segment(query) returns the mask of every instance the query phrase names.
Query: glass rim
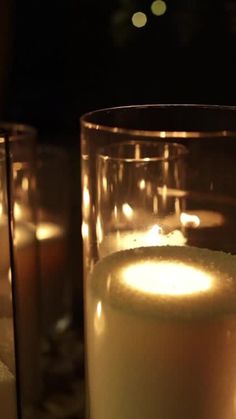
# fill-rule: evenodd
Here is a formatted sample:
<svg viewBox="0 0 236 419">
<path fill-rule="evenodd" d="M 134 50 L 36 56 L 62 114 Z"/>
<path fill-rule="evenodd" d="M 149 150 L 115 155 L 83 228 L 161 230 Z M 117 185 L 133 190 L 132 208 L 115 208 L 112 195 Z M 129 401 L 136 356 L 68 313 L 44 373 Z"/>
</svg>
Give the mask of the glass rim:
<svg viewBox="0 0 236 419">
<path fill-rule="evenodd" d="M 169 139 L 167 138 L 184 139 L 215 138 L 230 137 L 236 137 L 236 127 L 232 131 L 231 129 L 201 130 L 155 130 L 139 129 L 127 128 L 120 126 L 113 126 L 100 123 L 96 123 L 91 120 L 94 116 L 103 116 L 108 112 L 137 109 L 137 110 L 154 109 L 185 109 L 187 108 L 193 110 L 230 111 L 236 111 L 236 106 L 203 104 L 143 104 L 141 105 L 127 105 L 107 108 L 103 108 L 88 112 L 84 114 L 80 117 L 80 123 L 82 128 L 116 134 L 123 134 L 144 137 Z"/>
<path fill-rule="evenodd" d="M 186 147 L 179 143 L 175 142 L 167 143 L 163 141 L 159 142 L 138 141 L 125 141 L 127 142 L 109 144 L 101 149 L 97 155 L 97 157 L 103 161 L 116 161 L 128 163 L 133 163 L 152 162 L 157 161 L 166 162 L 180 159 L 187 155 L 188 151 Z M 149 155 L 144 157 L 141 156 L 137 157 L 130 157 L 109 155 L 107 151 L 111 150 L 119 146 L 138 146 L 136 145 L 145 147 L 149 146 L 154 147 L 160 150 L 161 146 L 165 151 L 165 147 L 170 147 L 173 149 L 178 150 L 178 153 L 169 155 L 169 153 L 165 157 L 165 152 L 163 156 L 160 155 L 152 156 Z"/>
<path fill-rule="evenodd" d="M 1 121 L 0 119 L 0 131 L 5 131 L 9 137 L 10 141 L 16 141 L 28 139 L 33 139 L 35 138 L 37 134 L 37 129 L 32 126 L 27 124 L 14 122 L 6 121 Z"/>
</svg>

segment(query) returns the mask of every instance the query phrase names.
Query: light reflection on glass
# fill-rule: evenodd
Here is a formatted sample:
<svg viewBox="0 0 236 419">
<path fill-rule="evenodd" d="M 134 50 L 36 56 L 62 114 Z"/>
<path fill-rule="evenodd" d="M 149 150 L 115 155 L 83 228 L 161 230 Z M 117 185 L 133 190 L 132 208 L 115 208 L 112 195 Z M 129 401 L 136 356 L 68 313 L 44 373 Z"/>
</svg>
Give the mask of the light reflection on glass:
<svg viewBox="0 0 236 419">
<path fill-rule="evenodd" d="M 125 216 L 129 219 L 131 219 L 133 215 L 133 210 L 131 206 L 127 203 L 124 203 L 122 206 L 122 211 Z"/>
</svg>

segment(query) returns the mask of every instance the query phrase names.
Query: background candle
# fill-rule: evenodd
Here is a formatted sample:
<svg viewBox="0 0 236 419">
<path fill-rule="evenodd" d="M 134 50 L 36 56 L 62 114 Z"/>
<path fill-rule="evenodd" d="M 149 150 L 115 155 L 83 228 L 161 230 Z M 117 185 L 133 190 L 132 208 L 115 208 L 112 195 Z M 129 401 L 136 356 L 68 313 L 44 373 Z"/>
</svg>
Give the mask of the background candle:
<svg viewBox="0 0 236 419">
<path fill-rule="evenodd" d="M 119 252 L 103 259 L 97 263 L 88 281 L 87 314 L 87 329 L 91 419 L 142 419 L 146 417 L 153 419 L 159 417 L 163 419 L 232 419 L 235 415 L 236 363 L 236 257 L 219 252 L 196 248 L 168 247 L 150 247 Z"/>
</svg>

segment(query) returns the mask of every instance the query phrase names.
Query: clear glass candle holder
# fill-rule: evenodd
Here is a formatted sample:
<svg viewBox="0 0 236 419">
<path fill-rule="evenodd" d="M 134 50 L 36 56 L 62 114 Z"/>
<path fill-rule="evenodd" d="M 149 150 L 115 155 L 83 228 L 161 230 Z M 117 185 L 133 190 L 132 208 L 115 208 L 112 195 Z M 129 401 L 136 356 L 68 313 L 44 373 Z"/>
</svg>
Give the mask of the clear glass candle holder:
<svg viewBox="0 0 236 419">
<path fill-rule="evenodd" d="M 15 310 L 13 286 L 14 274 L 13 258 L 11 257 L 10 246 L 13 250 L 13 242 L 10 227 L 11 223 L 10 186 L 10 160 L 9 149 L 6 145 L 5 139 L 6 139 L 5 133 L 1 131 L 0 134 L 0 245 L 1 249 L 0 256 L 0 417 L 12 419 L 17 419 L 19 412 L 19 394 L 17 391 L 17 383 L 19 383 L 18 366 L 17 359 L 15 338 L 16 334 L 16 314 Z"/>
<path fill-rule="evenodd" d="M 40 312 L 39 308 L 40 294 L 38 271 L 38 262 L 36 234 L 36 130 L 32 127 L 26 125 L 9 122 L 0 122 L 0 129 L 2 129 L 7 133 L 9 140 L 9 146 L 11 169 L 11 177 L 12 194 L 11 198 L 13 222 L 13 246 L 15 270 L 15 296 L 17 336 L 19 359 L 19 376 L 21 396 L 21 408 L 23 419 L 27 418 L 28 412 L 32 410 L 39 402 L 41 395 L 40 347 L 41 349 L 40 324 Z"/>
<path fill-rule="evenodd" d="M 81 121 L 83 219 L 85 323 L 88 396 L 88 414 L 91 419 L 137 419 L 150 418 L 176 419 L 183 418 L 232 419 L 236 413 L 235 399 L 236 379 L 236 197 L 236 108 L 230 107 L 187 105 L 151 105 L 115 108 L 97 111 L 84 115 Z"/>
</svg>

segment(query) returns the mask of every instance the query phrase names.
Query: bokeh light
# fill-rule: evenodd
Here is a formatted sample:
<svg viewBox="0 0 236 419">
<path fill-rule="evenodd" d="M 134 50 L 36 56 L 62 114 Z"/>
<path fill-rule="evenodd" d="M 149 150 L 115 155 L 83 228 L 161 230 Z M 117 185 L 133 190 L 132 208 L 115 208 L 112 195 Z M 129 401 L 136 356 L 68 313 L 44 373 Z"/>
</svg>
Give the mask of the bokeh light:
<svg viewBox="0 0 236 419">
<path fill-rule="evenodd" d="M 133 14 L 132 19 L 132 23 L 135 27 L 140 28 L 144 27 L 146 25 L 147 21 L 147 17 L 145 13 L 141 12 L 137 12 Z"/>
<path fill-rule="evenodd" d="M 151 10 L 153 14 L 157 16 L 161 16 L 161 15 L 165 14 L 165 13 L 167 9 L 167 5 L 166 5 L 165 1 L 161 0 L 155 0 L 151 5 Z"/>
</svg>

